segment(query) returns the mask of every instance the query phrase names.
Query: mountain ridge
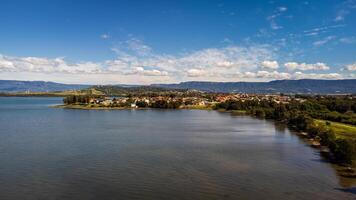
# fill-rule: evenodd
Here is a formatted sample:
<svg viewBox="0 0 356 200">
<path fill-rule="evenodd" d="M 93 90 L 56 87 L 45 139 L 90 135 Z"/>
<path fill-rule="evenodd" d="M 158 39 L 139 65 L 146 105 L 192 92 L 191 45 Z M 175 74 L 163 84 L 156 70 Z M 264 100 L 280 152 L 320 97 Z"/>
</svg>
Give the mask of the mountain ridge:
<svg viewBox="0 0 356 200">
<path fill-rule="evenodd" d="M 0 80 L 0 92 L 10 93 L 13 92 L 27 92 L 25 91 L 34 92 L 51 92 L 55 91 L 72 90 L 77 90 L 86 88 L 91 86 L 92 85 L 78 84 L 67 84 L 59 83 L 48 81 L 32 81 L 10 80 Z"/>
<path fill-rule="evenodd" d="M 200 90 L 208 92 L 227 92 L 250 93 L 292 93 L 315 94 L 331 94 L 356 93 L 356 79 L 325 80 L 319 79 L 300 79 L 298 80 L 277 80 L 266 82 L 218 82 L 196 81 L 183 82 L 176 84 L 152 84 L 152 86 L 161 87 L 181 89 L 193 89 Z"/>
<path fill-rule="evenodd" d="M 151 84 L 146 87 L 157 87 L 173 89 L 190 89 L 208 92 L 221 92 L 228 93 L 232 92 L 239 93 L 254 93 L 259 94 L 282 93 L 318 94 L 356 94 L 356 79 L 325 80 L 317 79 L 301 79 L 297 80 L 277 80 L 266 82 L 221 82 L 199 81 L 192 81 L 170 84 Z M 29 81 L 7 80 L 0 80 L 0 92 L 5 93 L 24 92 L 28 91 L 33 92 L 48 92 L 70 90 L 79 90 L 91 87 L 96 85 L 76 84 L 65 84 L 48 81 Z M 118 85 L 111 85 L 109 86 L 128 87 L 138 87 L 139 85 L 116 84 Z"/>
</svg>

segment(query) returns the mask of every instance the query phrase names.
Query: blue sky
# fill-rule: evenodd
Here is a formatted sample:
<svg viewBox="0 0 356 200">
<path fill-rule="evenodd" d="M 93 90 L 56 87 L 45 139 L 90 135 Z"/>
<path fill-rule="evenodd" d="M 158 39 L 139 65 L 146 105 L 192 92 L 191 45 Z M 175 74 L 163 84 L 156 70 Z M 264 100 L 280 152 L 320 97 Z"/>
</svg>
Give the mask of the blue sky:
<svg viewBox="0 0 356 200">
<path fill-rule="evenodd" d="M 0 79 L 43 80 L 70 83 L 85 83 L 106 84 L 125 83 L 144 84 L 164 82 L 175 82 L 196 80 L 217 81 L 266 81 L 278 79 L 321 78 L 326 79 L 356 78 L 356 0 L 276 1 L 231 1 L 215 0 L 205 1 L 160 1 L 156 0 L 148 1 L 76 1 L 0 0 Z"/>
</svg>

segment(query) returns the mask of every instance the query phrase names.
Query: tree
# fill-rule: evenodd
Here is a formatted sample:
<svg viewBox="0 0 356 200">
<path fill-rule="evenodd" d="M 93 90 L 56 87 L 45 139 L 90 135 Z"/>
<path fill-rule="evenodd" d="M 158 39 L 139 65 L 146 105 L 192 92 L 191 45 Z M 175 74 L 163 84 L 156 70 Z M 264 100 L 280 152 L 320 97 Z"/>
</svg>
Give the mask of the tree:
<svg viewBox="0 0 356 200">
<path fill-rule="evenodd" d="M 144 101 L 137 101 L 136 104 L 137 107 L 143 108 L 148 107 L 148 103 Z"/>
<path fill-rule="evenodd" d="M 331 151 L 334 155 L 337 161 L 340 162 L 351 164 L 352 164 L 352 160 L 355 159 L 355 141 L 350 140 L 346 139 L 338 138 L 340 139 L 337 139 L 329 146 Z"/>
</svg>

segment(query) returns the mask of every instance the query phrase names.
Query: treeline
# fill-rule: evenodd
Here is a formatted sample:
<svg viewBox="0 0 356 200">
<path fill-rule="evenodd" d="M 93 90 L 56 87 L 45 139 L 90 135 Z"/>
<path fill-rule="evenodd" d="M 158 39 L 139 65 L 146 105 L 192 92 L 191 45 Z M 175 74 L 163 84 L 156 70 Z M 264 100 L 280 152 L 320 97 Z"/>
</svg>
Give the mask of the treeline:
<svg viewBox="0 0 356 200">
<path fill-rule="evenodd" d="M 307 111 L 311 116 L 315 118 L 328 120 L 338 122 L 349 124 L 356 125 L 356 101 L 354 98 L 346 96 L 347 97 L 331 97 L 317 96 L 313 98 L 309 97 L 306 102 L 300 105 L 301 109 Z"/>
<path fill-rule="evenodd" d="M 335 132 L 329 128 L 327 124 L 323 125 L 314 123 L 314 118 L 325 119 L 330 120 L 329 114 L 334 114 L 341 117 L 336 119 L 336 121 L 347 122 L 351 124 L 355 124 L 355 115 L 352 109 L 355 102 L 349 102 L 349 100 L 343 99 L 338 99 L 330 98 L 320 101 L 316 98 L 312 99 L 309 99 L 304 102 L 292 101 L 287 104 L 282 104 L 267 100 L 262 100 L 228 101 L 216 104 L 214 109 L 237 110 L 245 110 L 249 114 L 259 117 L 281 121 L 287 124 L 291 127 L 299 131 L 307 132 L 309 137 L 321 143 L 320 144 L 328 147 L 332 153 L 335 161 L 342 163 L 352 164 L 352 160 L 356 160 L 356 139 L 337 138 Z M 343 101 L 352 104 L 346 109 L 341 106 Z M 335 109 L 332 111 L 329 110 L 328 105 Z M 330 106 L 333 105 L 340 105 L 340 107 L 336 106 Z M 343 113 L 337 111 L 342 111 Z"/>
<path fill-rule="evenodd" d="M 66 104 L 88 104 L 92 98 L 97 98 L 101 96 L 84 95 L 70 95 L 63 98 L 63 103 Z"/>
<path fill-rule="evenodd" d="M 220 108 L 228 110 L 250 110 L 257 109 L 258 115 L 266 116 L 268 118 L 274 118 L 273 113 L 274 108 L 286 110 L 291 111 L 301 111 L 305 113 L 314 118 L 349 124 L 356 125 L 356 99 L 349 97 L 327 97 L 323 96 L 311 97 L 309 96 L 302 102 L 294 100 L 291 101 L 287 104 L 279 104 L 273 101 L 267 100 L 248 100 L 243 102 L 241 101 L 229 101 L 217 104 L 216 107 L 218 109 Z"/>
<path fill-rule="evenodd" d="M 337 97 L 333 96 L 306 96 L 300 95 L 296 97 L 300 97 L 309 101 L 307 102 L 312 102 L 312 103 L 321 105 L 325 106 L 328 110 L 333 111 L 338 111 L 336 112 L 344 113 L 350 111 L 354 111 L 352 112 L 356 113 L 356 103 L 355 99 L 351 96 L 341 96 Z"/>
<path fill-rule="evenodd" d="M 178 109 L 182 104 L 182 102 L 180 101 L 169 101 L 163 100 L 159 100 L 157 101 L 156 101 L 151 104 L 150 103 L 150 107 L 154 108 L 167 109 Z"/>
</svg>

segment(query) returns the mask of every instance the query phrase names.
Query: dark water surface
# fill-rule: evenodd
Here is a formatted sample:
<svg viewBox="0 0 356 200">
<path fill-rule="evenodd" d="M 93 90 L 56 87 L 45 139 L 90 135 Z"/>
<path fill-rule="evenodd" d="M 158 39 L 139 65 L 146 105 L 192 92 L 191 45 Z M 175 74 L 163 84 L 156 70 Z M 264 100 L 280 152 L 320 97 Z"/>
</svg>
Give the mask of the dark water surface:
<svg viewBox="0 0 356 200">
<path fill-rule="evenodd" d="M 56 109 L 47 106 L 62 103 L 60 98 L 0 98 L 0 199 L 76 199 L 101 199 L 226 199 L 356 199 L 354 188 L 345 189 L 340 184 L 340 179 L 335 173 L 331 165 L 322 161 L 317 151 L 309 147 L 287 129 L 270 121 L 256 119 L 246 116 L 233 116 L 229 114 L 212 111 L 186 110 L 116 110 L 107 111 Z"/>
</svg>

